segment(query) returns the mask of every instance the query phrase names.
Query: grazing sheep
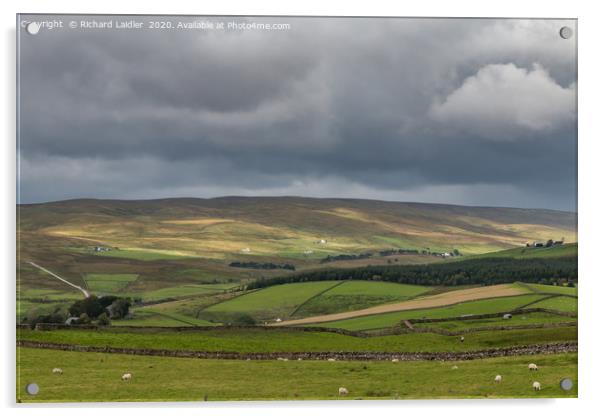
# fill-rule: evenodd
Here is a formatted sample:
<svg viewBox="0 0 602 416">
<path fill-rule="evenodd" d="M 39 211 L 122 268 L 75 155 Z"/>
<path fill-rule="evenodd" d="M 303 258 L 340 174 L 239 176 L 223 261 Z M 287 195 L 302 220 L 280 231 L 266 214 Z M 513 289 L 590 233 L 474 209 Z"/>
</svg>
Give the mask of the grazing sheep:
<svg viewBox="0 0 602 416">
<path fill-rule="evenodd" d="M 536 364 L 532 363 L 531 362 L 528 366 L 528 369 L 531 371 L 538 371 L 538 366 Z"/>
<path fill-rule="evenodd" d="M 465 341 L 465 337 L 463 336 L 460 337 L 460 342 L 464 342 Z"/>
<path fill-rule="evenodd" d="M 541 389 L 541 384 L 539 382 L 535 381 L 532 386 L 535 391 L 540 391 Z"/>
<path fill-rule="evenodd" d="M 348 395 L 349 392 L 347 388 L 343 387 L 340 387 L 338 391 L 340 396 Z"/>
<path fill-rule="evenodd" d="M 496 375 L 494 381 L 497 383 L 501 383 L 502 379 L 502 376 L 500 375 Z"/>
<path fill-rule="evenodd" d="M 61 375 L 63 374 L 63 370 L 60 368 L 54 368 L 52 371 L 53 374 L 57 374 Z"/>
<path fill-rule="evenodd" d="M 328 358 L 327 361 L 331 362 L 335 362 L 337 360 L 334 358 Z"/>
<path fill-rule="evenodd" d="M 391 360 L 394 364 L 395 363 L 399 362 L 399 359 L 398 358 L 394 358 Z"/>
<path fill-rule="evenodd" d="M 127 381 L 131 380 L 132 376 L 132 374 L 130 373 L 126 373 L 122 375 L 121 378 L 122 381 Z"/>
<path fill-rule="evenodd" d="M 296 360 L 301 361 L 302 361 L 302 357 L 301 359 L 300 357 Z"/>
<path fill-rule="evenodd" d="M 456 366 L 455 364 L 454 367 L 453 365 L 451 369 L 453 370 L 457 370 L 458 368 L 457 364 Z"/>
</svg>

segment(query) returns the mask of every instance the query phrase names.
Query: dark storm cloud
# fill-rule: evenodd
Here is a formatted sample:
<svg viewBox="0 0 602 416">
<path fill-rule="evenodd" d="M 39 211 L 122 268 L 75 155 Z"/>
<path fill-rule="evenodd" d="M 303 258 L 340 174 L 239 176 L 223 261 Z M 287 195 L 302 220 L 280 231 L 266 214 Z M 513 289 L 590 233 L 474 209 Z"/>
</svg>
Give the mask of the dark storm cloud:
<svg viewBox="0 0 602 416">
<path fill-rule="evenodd" d="M 145 198 L 176 196 L 210 196 L 238 194 L 332 196 L 575 209 L 576 173 L 575 43 L 558 37 L 558 28 L 574 22 L 505 20 L 349 19 L 255 18 L 248 21 L 291 23 L 289 31 L 104 31 L 56 30 L 21 36 L 21 201 L 28 202 L 78 197 Z"/>
</svg>

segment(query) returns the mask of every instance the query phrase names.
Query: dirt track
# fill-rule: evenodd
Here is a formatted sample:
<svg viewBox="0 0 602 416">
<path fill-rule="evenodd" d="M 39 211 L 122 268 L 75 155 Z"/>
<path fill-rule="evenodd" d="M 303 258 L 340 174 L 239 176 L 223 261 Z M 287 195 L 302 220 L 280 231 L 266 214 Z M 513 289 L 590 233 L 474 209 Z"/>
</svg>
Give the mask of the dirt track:
<svg viewBox="0 0 602 416">
<path fill-rule="evenodd" d="M 270 325 L 274 326 L 278 326 L 312 324 L 347 319 L 363 316 L 408 310 L 445 306 L 467 301 L 489 298 L 512 296 L 528 293 L 526 289 L 516 287 L 511 284 L 502 284 L 447 292 L 422 298 L 397 303 L 382 305 L 360 310 L 311 317 L 284 321 Z"/>
</svg>

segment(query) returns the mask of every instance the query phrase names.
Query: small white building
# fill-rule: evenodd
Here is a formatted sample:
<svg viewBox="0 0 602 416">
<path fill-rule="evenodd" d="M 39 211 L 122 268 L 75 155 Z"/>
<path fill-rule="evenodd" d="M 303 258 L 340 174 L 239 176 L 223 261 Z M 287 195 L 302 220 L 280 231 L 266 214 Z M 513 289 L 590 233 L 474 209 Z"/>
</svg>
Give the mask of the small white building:
<svg viewBox="0 0 602 416">
<path fill-rule="evenodd" d="M 66 325 L 78 324 L 77 323 L 79 319 L 78 317 L 69 317 L 65 322 Z"/>
</svg>

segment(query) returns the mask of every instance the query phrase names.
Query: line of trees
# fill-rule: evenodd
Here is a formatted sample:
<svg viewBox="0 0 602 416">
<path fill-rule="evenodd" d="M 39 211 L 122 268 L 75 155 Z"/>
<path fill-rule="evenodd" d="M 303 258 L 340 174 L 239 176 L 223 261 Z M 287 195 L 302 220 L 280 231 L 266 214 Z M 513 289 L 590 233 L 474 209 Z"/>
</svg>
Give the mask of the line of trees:
<svg viewBox="0 0 602 416">
<path fill-rule="evenodd" d="M 262 278 L 247 285 L 247 289 L 254 289 L 287 283 L 332 280 L 375 280 L 410 284 L 455 286 L 473 284 L 488 285 L 520 281 L 530 283 L 538 283 L 549 284 L 571 282 L 577 282 L 577 257 L 560 257 L 559 258 L 531 259 L 493 258 L 479 259 L 424 265 L 417 265 L 371 266 L 349 269 L 330 269 L 310 271 L 284 276 L 269 278 Z"/>
<path fill-rule="evenodd" d="M 322 262 L 320 263 L 325 263 L 329 262 L 347 260 L 355 260 L 364 259 L 372 257 L 372 253 L 362 253 L 356 255 L 352 254 L 348 254 L 334 255 L 335 256 L 329 255 L 320 261 Z"/>
<path fill-rule="evenodd" d="M 249 262 L 232 262 L 228 265 L 231 267 L 246 268 L 256 269 L 271 270 L 280 269 L 291 270 L 295 271 L 295 266 L 287 263 L 285 264 L 267 263 Z"/>
<path fill-rule="evenodd" d="M 69 317 L 74 317 L 78 319 L 73 324 L 88 324 L 95 323 L 99 325 L 110 325 L 111 319 L 123 319 L 128 315 L 131 304 L 131 299 L 114 296 L 107 296 L 99 297 L 92 295 L 91 297 L 76 301 L 65 312 L 64 308 L 57 308 L 51 313 L 34 313 L 24 318 L 21 323 L 28 323 L 33 329 L 37 323 L 49 323 L 64 324 Z"/>
</svg>

